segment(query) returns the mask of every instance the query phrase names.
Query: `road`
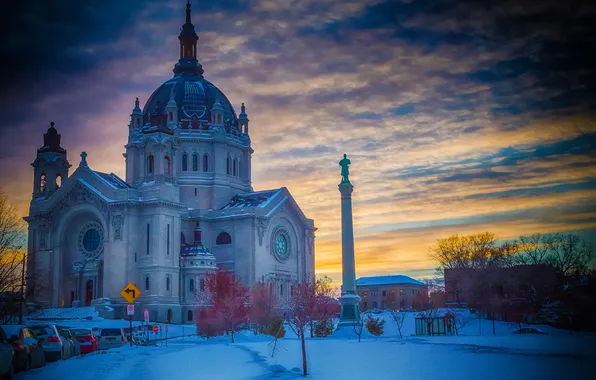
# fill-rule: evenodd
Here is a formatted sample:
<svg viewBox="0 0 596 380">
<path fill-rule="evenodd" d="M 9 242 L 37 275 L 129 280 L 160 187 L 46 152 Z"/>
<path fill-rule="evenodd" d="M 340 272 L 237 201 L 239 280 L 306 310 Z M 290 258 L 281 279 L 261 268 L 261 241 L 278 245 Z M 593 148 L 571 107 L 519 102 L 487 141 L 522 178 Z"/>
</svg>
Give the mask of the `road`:
<svg viewBox="0 0 596 380">
<path fill-rule="evenodd" d="M 186 338 L 185 340 L 177 339 L 169 342 L 167 348 L 164 344 L 157 347 L 125 347 L 48 364 L 46 367 L 20 373 L 15 376 L 18 380 L 32 380 L 36 379 L 51 380 L 62 380 L 70 378 L 78 380 L 125 380 L 138 379 L 151 380 L 174 379 L 180 380 L 189 379 L 224 379 L 228 380 L 265 379 L 276 377 L 263 361 L 247 350 L 230 344 L 219 343 L 215 344 L 194 338 Z"/>
</svg>

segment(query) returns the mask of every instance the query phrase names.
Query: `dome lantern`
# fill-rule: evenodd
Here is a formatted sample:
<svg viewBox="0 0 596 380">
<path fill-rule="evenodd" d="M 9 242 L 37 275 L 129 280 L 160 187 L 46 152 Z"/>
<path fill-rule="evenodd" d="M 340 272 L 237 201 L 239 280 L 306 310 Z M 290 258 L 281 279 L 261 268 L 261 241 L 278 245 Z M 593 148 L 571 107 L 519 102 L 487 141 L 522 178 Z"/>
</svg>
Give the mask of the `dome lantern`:
<svg viewBox="0 0 596 380">
<path fill-rule="evenodd" d="M 245 105 L 246 104 L 242 103 L 241 108 L 241 112 L 239 115 L 238 119 L 239 127 L 241 132 L 248 135 L 248 124 L 249 120 L 246 111 Z"/>
<path fill-rule="evenodd" d="M 178 38 L 180 45 L 180 55 L 178 63 L 174 66 L 174 74 L 179 75 L 187 73 L 196 75 L 202 78 L 203 71 L 202 66 L 197 59 L 197 43 L 199 38 L 191 21 L 191 7 L 190 0 L 188 0 L 186 7 L 186 19 Z"/>
</svg>

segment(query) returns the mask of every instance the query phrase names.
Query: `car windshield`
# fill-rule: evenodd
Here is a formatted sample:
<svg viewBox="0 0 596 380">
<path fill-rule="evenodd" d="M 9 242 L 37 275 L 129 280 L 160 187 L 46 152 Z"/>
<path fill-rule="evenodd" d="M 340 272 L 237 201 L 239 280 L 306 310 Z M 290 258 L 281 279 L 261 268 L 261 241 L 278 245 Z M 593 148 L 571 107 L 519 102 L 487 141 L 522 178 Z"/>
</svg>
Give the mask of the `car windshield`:
<svg viewBox="0 0 596 380">
<path fill-rule="evenodd" d="M 122 334 L 120 329 L 102 329 L 100 335 L 103 336 L 119 336 Z"/>
<path fill-rule="evenodd" d="M 87 329 L 73 329 L 69 331 L 73 332 L 71 333 L 77 336 L 82 335 L 90 335 L 92 334 L 91 330 Z"/>
<path fill-rule="evenodd" d="M 5 325 L 1 327 L 4 330 L 5 334 L 8 338 L 10 338 L 14 335 L 18 337 L 19 335 L 20 337 L 20 331 L 22 327 L 23 326 L 13 325 Z"/>
<path fill-rule="evenodd" d="M 48 326 L 33 326 L 29 328 L 32 331 L 39 337 L 42 336 L 55 335 L 55 332 L 54 332 L 52 327 Z"/>
</svg>

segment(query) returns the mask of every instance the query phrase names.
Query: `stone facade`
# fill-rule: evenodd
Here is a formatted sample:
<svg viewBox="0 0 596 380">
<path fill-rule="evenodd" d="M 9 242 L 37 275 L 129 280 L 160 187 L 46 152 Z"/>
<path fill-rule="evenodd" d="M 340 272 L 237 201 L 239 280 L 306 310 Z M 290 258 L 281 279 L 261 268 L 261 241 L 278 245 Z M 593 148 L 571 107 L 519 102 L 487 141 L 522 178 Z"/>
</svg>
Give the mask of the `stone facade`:
<svg viewBox="0 0 596 380">
<path fill-rule="evenodd" d="M 202 77 L 203 69 L 196 59 L 196 42 L 188 5 L 186 23 L 180 36 L 181 56 L 174 70 L 175 76 L 157 89 L 142 110 L 137 99 L 130 118 L 128 142 L 125 146 L 125 179 L 90 169 L 84 151 L 79 166 L 70 176 L 66 150 L 60 147 L 60 137 L 53 125 L 44 136 L 44 146 L 39 149 L 34 164 L 33 195 L 27 220 L 29 225 L 28 278 L 34 302 L 44 306 L 68 306 L 110 300 L 117 317 L 124 315 L 124 301 L 118 294 L 130 280 L 142 291 L 135 318 L 142 319 L 142 309 L 148 307 L 152 321 L 164 321 L 170 309 L 173 323 L 189 321 L 200 298 L 204 276 L 217 267 L 234 272 L 249 287 L 257 281 L 270 281 L 284 298 L 290 297 L 290 285 L 310 280 L 314 275 L 314 221 L 307 219 L 286 187 L 264 191 L 254 191 L 251 184 L 251 159 L 252 151 L 245 106 L 238 117 L 224 94 Z M 164 95 L 170 99 L 162 102 Z"/>
</svg>

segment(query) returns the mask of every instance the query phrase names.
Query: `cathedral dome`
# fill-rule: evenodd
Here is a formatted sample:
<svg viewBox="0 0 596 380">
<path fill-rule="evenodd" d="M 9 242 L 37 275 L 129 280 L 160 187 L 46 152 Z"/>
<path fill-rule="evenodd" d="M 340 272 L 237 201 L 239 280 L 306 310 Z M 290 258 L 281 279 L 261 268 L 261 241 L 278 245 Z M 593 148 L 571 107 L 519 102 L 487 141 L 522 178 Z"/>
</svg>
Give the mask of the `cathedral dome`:
<svg viewBox="0 0 596 380">
<path fill-rule="evenodd" d="M 169 120 L 168 108 L 168 103 L 174 100 L 176 108 L 178 120 L 170 120 L 183 123 L 195 120 L 206 122 L 210 120 L 210 112 L 218 102 L 223 116 L 223 124 L 237 127 L 237 116 L 230 102 L 220 89 L 204 78 L 201 74 L 190 72 L 182 72 L 164 83 L 154 91 L 143 108 L 144 123 L 150 122 L 152 126 L 162 125 Z"/>
<path fill-rule="evenodd" d="M 197 43 L 199 38 L 191 21 L 191 8 L 189 1 L 186 7 L 186 21 L 182 26 L 178 39 L 180 43 L 180 57 L 174 68 L 174 77 L 157 88 L 149 98 L 143 110 L 143 124 L 148 132 L 160 131 L 171 133 L 168 122 L 180 123 L 181 128 L 207 128 L 209 122 L 214 120 L 212 113 L 217 114 L 217 123 L 225 126 L 227 131 L 235 131 L 238 127 L 238 119 L 231 104 L 222 91 L 203 77 L 203 69 L 197 58 Z"/>
</svg>

